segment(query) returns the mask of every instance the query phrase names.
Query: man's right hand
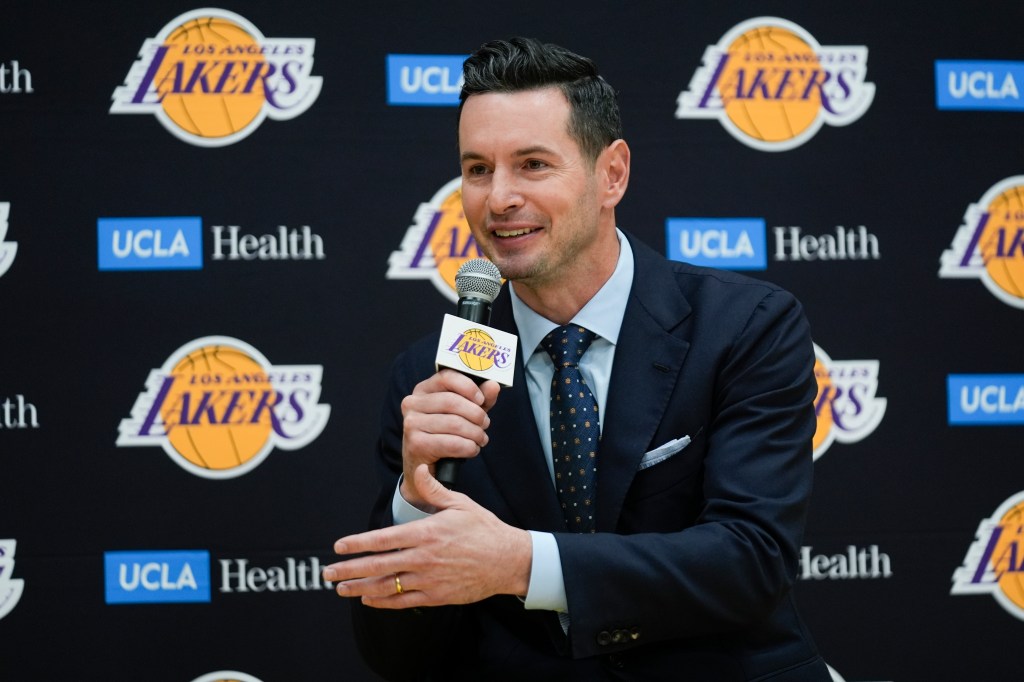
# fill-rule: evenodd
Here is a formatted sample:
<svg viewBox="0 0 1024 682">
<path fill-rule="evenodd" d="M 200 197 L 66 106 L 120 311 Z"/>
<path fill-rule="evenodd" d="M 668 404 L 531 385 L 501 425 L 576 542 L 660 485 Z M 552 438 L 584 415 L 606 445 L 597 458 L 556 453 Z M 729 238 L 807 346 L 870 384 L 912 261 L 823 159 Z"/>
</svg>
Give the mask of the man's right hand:
<svg viewBox="0 0 1024 682">
<path fill-rule="evenodd" d="M 417 384 L 412 393 L 402 401 L 403 427 L 403 480 L 400 492 L 406 501 L 424 511 L 435 511 L 423 499 L 412 483 L 417 465 L 427 464 L 432 475 L 436 461 L 443 458 L 470 458 L 476 456 L 488 441 L 486 430 L 491 422 L 487 413 L 497 400 L 500 385 L 490 379 L 479 386 L 467 376 L 449 369 L 443 369 L 431 377 Z"/>
</svg>

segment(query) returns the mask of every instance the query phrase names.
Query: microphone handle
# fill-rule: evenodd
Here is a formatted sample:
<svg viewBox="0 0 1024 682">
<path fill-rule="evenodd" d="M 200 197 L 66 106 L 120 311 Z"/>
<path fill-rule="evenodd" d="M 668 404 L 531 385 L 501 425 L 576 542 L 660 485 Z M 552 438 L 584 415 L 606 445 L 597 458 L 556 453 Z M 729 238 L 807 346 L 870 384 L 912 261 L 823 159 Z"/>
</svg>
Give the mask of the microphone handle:
<svg viewBox="0 0 1024 682">
<path fill-rule="evenodd" d="M 490 302 L 483 299 L 472 297 L 461 297 L 458 302 L 456 316 L 480 324 L 488 324 L 490 317 Z M 435 465 L 435 478 L 449 489 L 454 489 L 462 462 L 462 458 L 444 458 L 437 461 Z M 466 374 L 478 385 L 482 384 L 486 379 Z"/>
</svg>

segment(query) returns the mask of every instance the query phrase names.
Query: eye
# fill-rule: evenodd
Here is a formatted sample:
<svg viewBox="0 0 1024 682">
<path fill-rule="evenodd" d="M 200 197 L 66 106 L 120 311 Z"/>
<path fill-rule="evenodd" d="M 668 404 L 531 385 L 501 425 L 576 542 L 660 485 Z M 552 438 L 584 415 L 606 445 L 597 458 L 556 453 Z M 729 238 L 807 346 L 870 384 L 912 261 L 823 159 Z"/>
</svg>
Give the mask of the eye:
<svg viewBox="0 0 1024 682">
<path fill-rule="evenodd" d="M 468 176 L 477 176 L 486 174 L 488 171 L 487 167 L 482 164 L 475 164 L 465 168 L 464 173 Z"/>
<path fill-rule="evenodd" d="M 538 159 L 530 159 L 525 162 L 524 166 L 530 170 L 541 170 L 547 167 L 546 163 Z"/>
</svg>

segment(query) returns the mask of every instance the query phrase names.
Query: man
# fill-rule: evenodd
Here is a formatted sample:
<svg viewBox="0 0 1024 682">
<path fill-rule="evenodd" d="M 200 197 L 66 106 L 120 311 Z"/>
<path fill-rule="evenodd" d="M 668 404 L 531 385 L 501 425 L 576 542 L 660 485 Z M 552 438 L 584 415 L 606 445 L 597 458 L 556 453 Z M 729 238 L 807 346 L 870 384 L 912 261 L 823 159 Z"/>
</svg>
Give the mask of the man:
<svg viewBox="0 0 1024 682">
<path fill-rule="evenodd" d="M 391 679 L 552 680 L 653 679 L 827 681 L 830 677 L 803 626 L 790 596 L 811 482 L 815 385 L 809 328 L 795 298 L 774 286 L 733 274 L 671 262 L 616 228 L 614 210 L 629 184 L 630 152 L 621 135 L 615 94 L 588 59 L 532 39 L 486 43 L 466 62 L 458 134 L 463 179 L 462 202 L 476 241 L 511 283 L 494 302 L 491 325 L 518 334 L 522 346 L 512 389 L 474 381 L 451 370 L 434 371 L 437 335 L 415 345 L 397 361 L 384 414 L 378 459 L 385 484 L 372 516 L 373 531 L 338 539 L 335 550 L 351 557 L 324 570 L 341 596 L 352 597 L 358 646 L 373 669 Z M 438 458 L 464 458 L 456 492 L 447 490 L 431 476 Z M 562 347 L 576 347 L 570 360 L 554 364 Z"/>
</svg>

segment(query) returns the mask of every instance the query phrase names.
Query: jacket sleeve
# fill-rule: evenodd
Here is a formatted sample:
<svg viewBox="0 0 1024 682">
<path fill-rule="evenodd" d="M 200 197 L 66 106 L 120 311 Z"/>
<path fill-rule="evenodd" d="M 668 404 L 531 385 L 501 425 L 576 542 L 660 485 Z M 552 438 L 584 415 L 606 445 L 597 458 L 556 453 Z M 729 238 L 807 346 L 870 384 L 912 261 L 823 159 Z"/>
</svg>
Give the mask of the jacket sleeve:
<svg viewBox="0 0 1024 682">
<path fill-rule="evenodd" d="M 443 680 L 447 648 L 455 641 L 462 650 L 471 642 L 470 634 L 462 632 L 463 608 L 451 606 L 402 610 L 376 609 L 364 606 L 358 599 L 352 599 L 351 604 L 353 629 L 358 650 L 369 667 L 387 680 Z M 402 469 L 402 427 L 401 400 L 411 393 L 416 383 L 434 372 L 431 363 L 417 363 L 414 358 L 422 356 L 415 347 L 396 360 L 382 414 L 380 434 L 375 461 L 380 487 L 370 518 L 369 529 L 376 529 L 392 525 L 391 501 Z"/>
</svg>

